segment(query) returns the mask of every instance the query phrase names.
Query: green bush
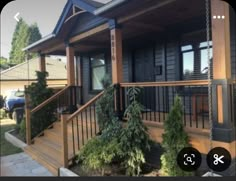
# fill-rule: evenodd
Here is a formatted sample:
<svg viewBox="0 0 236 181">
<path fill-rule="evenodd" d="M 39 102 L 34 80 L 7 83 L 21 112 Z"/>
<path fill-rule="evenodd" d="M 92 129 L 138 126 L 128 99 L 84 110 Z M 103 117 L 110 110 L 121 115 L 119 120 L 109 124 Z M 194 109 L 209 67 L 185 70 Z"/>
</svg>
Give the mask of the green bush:
<svg viewBox="0 0 236 181">
<path fill-rule="evenodd" d="M 122 154 L 121 146 L 120 146 L 118 138 L 117 138 L 120 133 L 121 129 L 121 127 L 120 123 L 116 120 L 112 120 L 110 125 L 106 128 L 104 130 L 102 134 L 102 135 L 96 137 L 88 141 L 86 145 L 82 148 L 77 156 L 77 162 L 82 162 L 82 165 L 85 170 L 94 170 L 99 171 L 103 176 L 108 165 L 109 165 L 113 162 L 119 159 Z"/>
<path fill-rule="evenodd" d="M 162 144 L 163 149 L 164 147 L 164 152 L 161 157 L 161 170 L 163 175 L 172 176 L 187 176 L 192 175 L 192 173 L 186 172 L 181 169 L 178 165 L 176 160 L 177 156 L 181 149 L 182 149 L 189 146 L 189 142 L 187 133 L 184 131 L 183 118 L 183 108 L 182 106 L 180 97 L 176 96 L 174 102 L 174 103 L 168 116 L 164 123 L 164 133 L 162 136 L 163 139 Z"/>
<path fill-rule="evenodd" d="M 127 117 L 128 118 L 127 125 L 122 131 L 120 139 L 124 156 L 123 154 L 124 158 L 123 165 L 125 166 L 127 173 L 127 175 L 139 175 L 141 171 L 141 166 L 145 163 L 144 152 L 150 149 L 150 142 L 149 136 L 147 132 L 147 128 L 143 123 L 141 118 L 142 106 L 137 100 L 137 98 L 139 94 L 141 89 L 139 88 L 130 88 L 128 92 L 131 103 L 127 108 L 125 112 L 125 117 Z"/>
<path fill-rule="evenodd" d="M 26 122 L 25 118 L 23 118 L 20 124 L 20 132 L 19 133 L 21 137 L 25 140 L 26 140 Z"/>
<path fill-rule="evenodd" d="M 105 168 L 115 162 L 117 164 L 122 168 L 126 170 L 126 175 L 136 176 L 140 174 L 141 170 L 141 166 L 145 163 L 144 152 L 150 148 L 149 143 L 149 137 L 147 133 L 147 129 L 142 122 L 141 117 L 142 106 L 138 102 L 136 98 L 140 91 L 140 89 L 136 88 L 130 88 L 129 93 L 131 103 L 125 112 L 126 117 L 128 118 L 128 122 L 126 127 L 122 127 L 121 121 L 120 121 L 110 113 L 104 116 L 98 117 L 100 119 L 105 118 L 107 122 L 100 121 L 104 123 L 103 126 L 103 130 L 100 136 L 92 139 L 82 148 L 78 154 L 77 161 L 81 163 L 85 170 L 86 169 L 99 170 L 104 176 Z M 109 89 L 108 94 L 106 98 L 114 94 Z M 102 103 L 110 103 L 108 99 Z M 104 108 L 108 110 L 112 107 L 106 107 Z M 112 117 L 108 119 L 109 115 Z M 99 107 L 102 108 L 103 106 Z"/>
<path fill-rule="evenodd" d="M 102 130 L 106 128 L 111 120 L 113 119 L 114 115 L 114 108 L 113 110 L 114 104 L 114 89 L 112 85 L 111 87 L 110 80 L 107 76 L 105 76 L 102 81 L 103 85 L 105 89 L 104 88 L 104 93 L 98 101 L 97 100 L 96 107 L 96 112 L 98 123 L 100 130 Z"/>
<path fill-rule="evenodd" d="M 37 82 L 31 84 L 26 90 L 26 94 L 28 94 L 30 98 L 30 106 L 33 108 L 39 105 L 44 101 L 51 97 L 53 94 L 53 90 L 47 87 L 46 78 L 49 74 L 46 72 L 42 72 L 36 71 L 37 78 Z M 52 103 L 46 106 L 38 111 L 32 114 L 31 115 L 31 134 L 32 138 L 39 134 L 41 132 L 45 129 L 56 120 L 56 117 L 54 113 L 55 109 L 55 105 L 56 104 Z"/>
<path fill-rule="evenodd" d="M 7 117 L 7 113 L 2 109 L 0 109 L 0 119 L 8 118 Z"/>
</svg>

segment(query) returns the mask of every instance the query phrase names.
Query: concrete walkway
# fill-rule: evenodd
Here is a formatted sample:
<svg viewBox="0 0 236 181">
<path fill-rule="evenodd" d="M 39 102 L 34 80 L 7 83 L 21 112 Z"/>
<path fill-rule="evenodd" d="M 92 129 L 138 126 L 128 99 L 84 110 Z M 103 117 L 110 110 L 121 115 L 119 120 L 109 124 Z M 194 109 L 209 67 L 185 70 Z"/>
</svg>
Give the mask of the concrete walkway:
<svg viewBox="0 0 236 181">
<path fill-rule="evenodd" d="M 24 153 L 20 153 L 16 154 L 7 156 L 0 157 L 1 168 L 0 171 L 0 176 L 43 176 L 53 176 L 48 170 L 31 158 L 31 157 Z"/>
</svg>

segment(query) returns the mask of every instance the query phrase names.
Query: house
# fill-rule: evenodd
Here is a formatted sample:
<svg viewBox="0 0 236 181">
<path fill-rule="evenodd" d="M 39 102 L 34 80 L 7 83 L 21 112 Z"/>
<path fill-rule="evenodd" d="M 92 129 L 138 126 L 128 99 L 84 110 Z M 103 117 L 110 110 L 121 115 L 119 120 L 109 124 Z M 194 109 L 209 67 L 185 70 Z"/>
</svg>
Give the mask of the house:
<svg viewBox="0 0 236 181">
<path fill-rule="evenodd" d="M 39 71 L 39 58 L 36 58 L 29 60 L 5 70 L 0 73 L 1 81 L 0 79 L 1 89 L 1 94 L 6 97 L 8 90 L 13 90 L 24 89 L 24 86 L 36 81 L 36 71 Z M 66 64 L 59 60 L 46 57 L 45 60 L 45 65 L 47 66 L 47 70 L 49 74 L 47 78 L 47 83 L 49 87 L 64 87 L 67 83 L 66 79 L 67 77 Z"/>
<path fill-rule="evenodd" d="M 39 41 L 25 48 L 28 52 L 41 52 L 41 66 L 45 66 L 44 55 L 67 55 L 67 87 L 34 109 L 27 109 L 27 127 L 30 127 L 30 116 L 48 104 L 52 101 L 60 102 L 59 98 L 69 100 L 60 107 L 73 105 L 75 109 L 70 111 L 68 115 L 60 115 L 59 120 L 52 125 L 52 129 L 43 131 L 44 136 L 31 139 L 30 130 L 27 130 L 27 141 L 28 147 L 24 150 L 46 166 L 56 175 L 60 166 L 69 167 L 76 153 L 98 130 L 95 112 L 96 102 L 102 94 L 102 88 L 101 80 L 106 73 L 110 75 L 116 88 L 115 95 L 115 109 L 118 115 L 122 117 L 122 113 L 129 103 L 127 96 L 127 89 L 134 86 L 143 87 L 141 102 L 145 108 L 141 118 L 148 127 L 151 138 L 160 142 L 163 131 L 163 123 L 171 107 L 175 94 L 181 96 L 184 107 L 184 123 L 191 140 L 192 146 L 196 148 L 205 156 L 209 151 L 211 143 L 215 147 L 220 146 L 226 148 L 231 154 L 232 160 L 235 160 L 235 135 L 236 117 L 235 113 L 236 99 L 236 17 L 233 8 L 223 1 L 211 0 L 209 10 L 205 0 L 119 0 L 113 0 L 103 4 L 92 0 L 68 0 L 56 26 L 53 32 Z M 208 59 L 211 59 L 211 96 L 208 95 Z M 224 171 L 228 174 L 235 174 L 235 165 L 231 164 L 230 168 Z M 209 97 L 212 99 L 210 110 L 208 105 Z M 212 121 L 208 118 L 212 114 Z M 212 142 L 209 136 L 212 135 Z"/>
</svg>

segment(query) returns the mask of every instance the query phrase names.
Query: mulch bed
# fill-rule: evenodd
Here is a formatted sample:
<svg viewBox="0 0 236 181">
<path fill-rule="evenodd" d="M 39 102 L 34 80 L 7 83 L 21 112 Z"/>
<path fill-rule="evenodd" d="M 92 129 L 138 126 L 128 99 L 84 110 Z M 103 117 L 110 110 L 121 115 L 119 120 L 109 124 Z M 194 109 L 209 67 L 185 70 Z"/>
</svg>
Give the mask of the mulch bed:
<svg viewBox="0 0 236 181">
<path fill-rule="evenodd" d="M 140 176 L 160 176 L 159 172 L 160 168 L 160 155 L 162 154 L 162 150 L 159 144 L 156 144 L 152 146 L 150 151 L 149 152 L 144 155 L 146 155 L 145 160 L 146 158 L 146 164 L 144 164 L 142 168 L 142 174 L 141 172 Z M 69 169 L 73 172 L 80 176 L 102 176 L 100 171 L 92 170 L 85 169 L 80 165 L 82 164 L 73 164 Z M 105 169 L 104 176 L 125 176 L 125 170 L 123 170 L 120 168 L 115 164 L 113 164 Z"/>
<path fill-rule="evenodd" d="M 23 142 L 26 143 L 26 140 L 22 137 L 17 129 L 12 130 L 14 131 L 9 132 L 9 133 L 17 138 Z"/>
</svg>

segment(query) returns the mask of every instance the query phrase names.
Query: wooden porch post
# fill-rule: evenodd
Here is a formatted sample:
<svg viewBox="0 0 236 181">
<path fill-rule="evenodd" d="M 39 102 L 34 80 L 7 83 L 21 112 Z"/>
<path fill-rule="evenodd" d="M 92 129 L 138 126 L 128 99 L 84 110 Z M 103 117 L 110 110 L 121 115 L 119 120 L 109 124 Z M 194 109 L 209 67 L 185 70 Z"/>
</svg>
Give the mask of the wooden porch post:
<svg viewBox="0 0 236 181">
<path fill-rule="evenodd" d="M 67 138 L 68 140 L 67 135 L 67 116 L 65 115 L 61 115 L 61 126 L 62 142 L 62 156 L 63 166 L 66 168 L 68 168 L 68 142 Z"/>
<path fill-rule="evenodd" d="M 109 22 L 110 26 L 111 44 L 111 48 L 112 74 L 112 83 L 117 86 L 115 86 L 115 102 L 114 104 L 116 113 L 119 118 L 121 118 L 121 113 L 122 97 L 119 84 L 123 82 L 123 64 L 122 45 L 122 32 L 120 27 L 118 26 L 116 21 L 112 20 Z"/>
<path fill-rule="evenodd" d="M 31 112 L 30 107 L 30 102 L 29 98 L 30 99 L 28 94 L 25 94 L 25 110 L 26 124 L 25 122 L 26 126 L 26 141 L 27 145 L 31 145 L 31 122 L 30 118 L 31 120 L 30 115 Z M 25 87 L 25 91 L 27 89 L 26 85 Z"/>
<path fill-rule="evenodd" d="M 74 63 L 75 65 L 74 53 L 74 49 L 71 45 L 67 44 L 66 47 L 67 64 L 67 85 L 70 86 L 74 86 L 75 84 L 75 67 Z"/>
<path fill-rule="evenodd" d="M 122 36 L 121 29 L 114 27 L 112 27 L 110 31 L 111 37 L 111 48 L 112 66 L 112 83 L 114 84 L 121 83 L 123 80 L 123 70 L 122 50 Z"/>
<path fill-rule="evenodd" d="M 44 54 L 40 54 L 39 63 L 39 71 L 41 72 L 45 72 L 46 70 L 46 64 L 45 55 Z"/>
<path fill-rule="evenodd" d="M 230 100 L 232 99 L 230 92 L 231 75 L 231 67 L 230 44 L 230 10 L 229 4 L 223 1 L 215 0 L 211 0 L 211 13 L 212 31 L 213 53 L 213 83 L 212 87 L 213 99 L 213 107 L 212 105 L 213 113 L 213 119 L 214 123 L 213 134 L 213 140 L 224 141 L 230 142 L 233 138 L 233 132 L 234 127 L 232 123 L 231 108 Z M 217 17 L 220 16 L 220 19 Z"/>
</svg>

